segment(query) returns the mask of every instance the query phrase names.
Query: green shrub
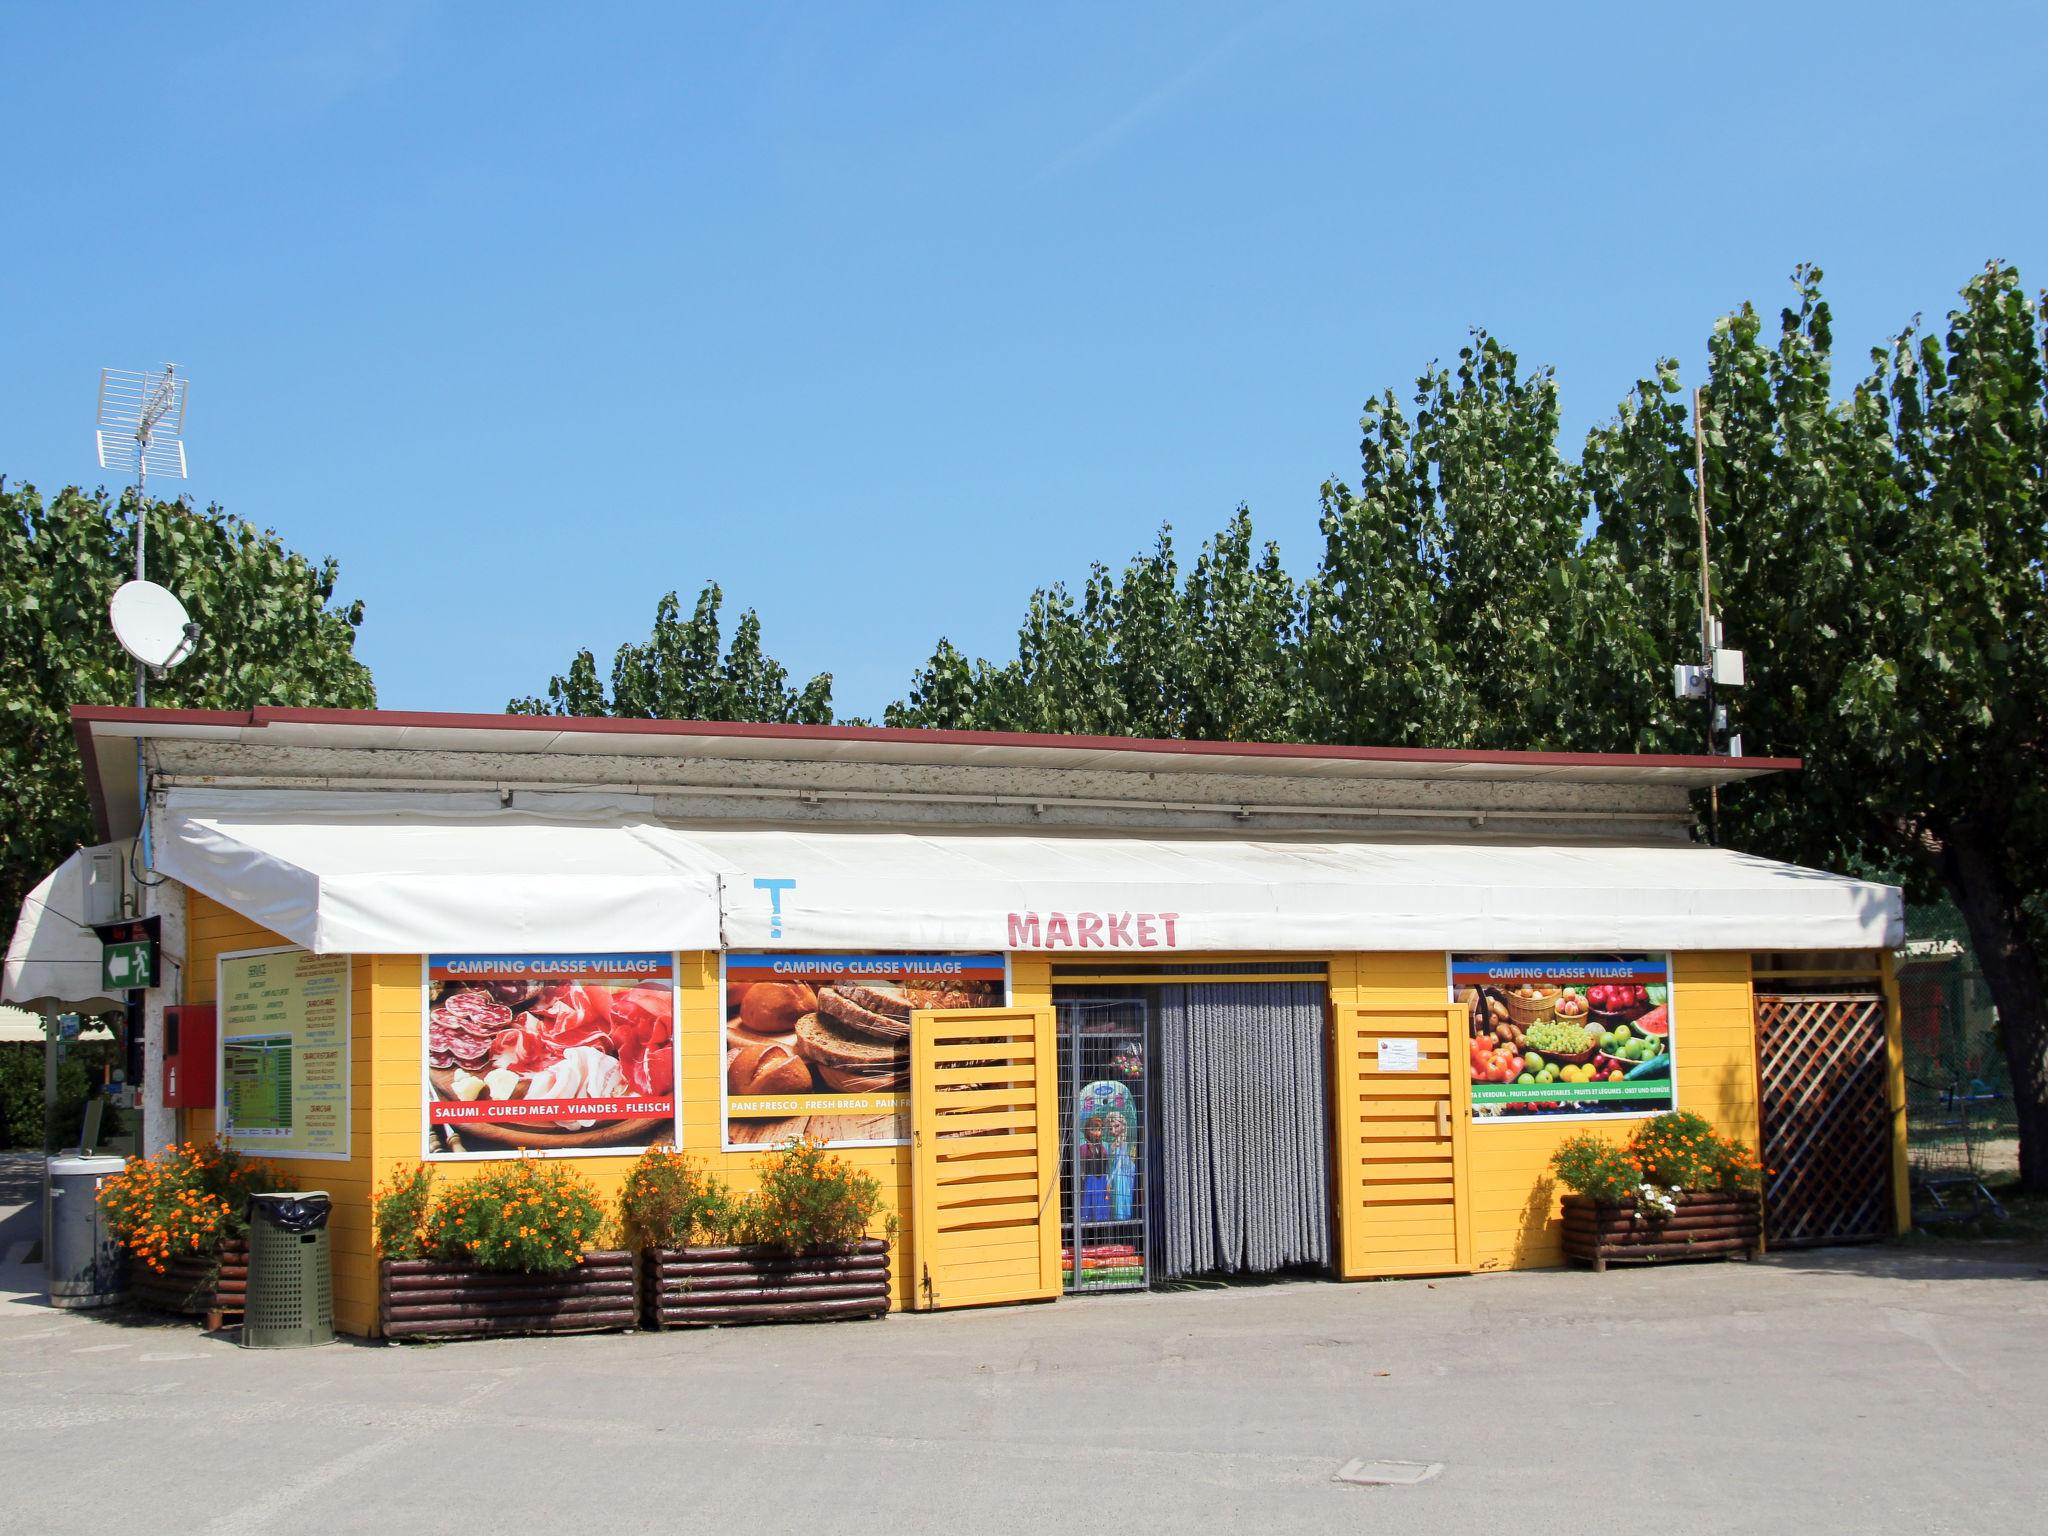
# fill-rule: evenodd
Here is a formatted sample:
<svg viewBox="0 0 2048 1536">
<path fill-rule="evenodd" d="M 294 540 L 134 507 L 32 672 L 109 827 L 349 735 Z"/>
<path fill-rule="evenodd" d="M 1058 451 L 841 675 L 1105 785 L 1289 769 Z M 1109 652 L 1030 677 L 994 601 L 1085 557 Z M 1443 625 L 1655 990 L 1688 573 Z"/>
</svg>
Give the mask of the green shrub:
<svg viewBox="0 0 2048 1536">
<path fill-rule="evenodd" d="M 759 1161 L 760 1187 L 746 1202 L 751 1239 L 791 1251 L 846 1244 L 862 1239 L 882 1207 L 880 1182 L 809 1139 L 797 1139 Z"/>
<path fill-rule="evenodd" d="M 724 1182 L 672 1146 L 662 1145 L 646 1150 L 629 1171 L 620 1199 L 620 1221 L 628 1248 L 683 1248 L 694 1244 L 731 1242 L 736 1220 L 735 1199 Z"/>
<path fill-rule="evenodd" d="M 1572 1191 L 1604 1203 L 1619 1203 L 1633 1196 L 1641 1180 L 1627 1153 L 1619 1144 L 1590 1132 L 1581 1132 L 1568 1137 L 1556 1150 L 1550 1163 L 1559 1181 Z"/>
<path fill-rule="evenodd" d="M 1644 1183 L 1675 1190 L 1702 1190 L 1718 1187 L 1718 1178 L 1714 1171 L 1720 1140 L 1710 1123 L 1696 1113 L 1672 1110 L 1643 1122 L 1630 1137 L 1629 1150 Z"/>
<path fill-rule="evenodd" d="M 1559 1181 L 1569 1189 L 1604 1203 L 1643 1202 L 1645 1189 L 1664 1191 L 1756 1191 L 1765 1173 L 1752 1150 L 1742 1142 L 1720 1136 L 1702 1115 L 1674 1110 L 1648 1119 L 1636 1128 L 1625 1144 L 1616 1144 L 1587 1131 L 1572 1135 L 1559 1145 L 1550 1163 Z"/>
<path fill-rule="evenodd" d="M 118 1062 L 118 1045 L 108 1041 L 71 1042 L 62 1047 L 58 1075 L 56 1101 L 46 1126 L 43 1107 L 44 1046 L 14 1043 L 0 1045 L 0 1147 L 40 1149 L 75 1145 L 82 1123 L 85 1104 L 108 1067 Z M 123 1113 L 110 1103 L 103 1112 L 100 1135 L 103 1141 L 122 1133 Z"/>
<path fill-rule="evenodd" d="M 486 1164 L 474 1175 L 432 1196 L 419 1230 L 426 1255 L 488 1269 L 536 1273 L 564 1273 L 582 1263 L 585 1249 L 601 1245 L 607 1225 L 603 1203 L 591 1181 L 560 1163 L 525 1156 L 514 1161 Z"/>
<path fill-rule="evenodd" d="M 207 1143 L 178 1143 L 152 1158 L 128 1158 L 121 1172 L 102 1179 L 96 1198 L 112 1235 L 144 1264 L 161 1274 L 171 1258 L 215 1255 L 223 1239 L 246 1235 L 245 1205 L 250 1193 L 291 1188 L 290 1180 L 269 1163 L 246 1157 L 229 1143 L 217 1139 Z"/>
<path fill-rule="evenodd" d="M 373 1225 L 377 1250 L 382 1258 L 407 1261 L 427 1256 L 427 1219 L 432 1203 L 433 1169 L 421 1162 L 401 1164 L 373 1194 Z"/>
</svg>

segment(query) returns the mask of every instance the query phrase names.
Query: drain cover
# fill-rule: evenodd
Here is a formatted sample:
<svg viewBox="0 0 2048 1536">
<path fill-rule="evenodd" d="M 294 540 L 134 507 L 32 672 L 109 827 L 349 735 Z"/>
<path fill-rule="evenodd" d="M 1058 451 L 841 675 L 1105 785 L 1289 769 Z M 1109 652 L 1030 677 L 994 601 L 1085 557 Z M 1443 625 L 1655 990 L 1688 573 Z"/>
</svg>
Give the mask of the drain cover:
<svg viewBox="0 0 2048 1536">
<path fill-rule="evenodd" d="M 1353 1459 L 1336 1472 L 1336 1481 L 1372 1486 L 1408 1486 L 1430 1481 L 1443 1471 L 1443 1463 L 1390 1460 Z"/>
</svg>

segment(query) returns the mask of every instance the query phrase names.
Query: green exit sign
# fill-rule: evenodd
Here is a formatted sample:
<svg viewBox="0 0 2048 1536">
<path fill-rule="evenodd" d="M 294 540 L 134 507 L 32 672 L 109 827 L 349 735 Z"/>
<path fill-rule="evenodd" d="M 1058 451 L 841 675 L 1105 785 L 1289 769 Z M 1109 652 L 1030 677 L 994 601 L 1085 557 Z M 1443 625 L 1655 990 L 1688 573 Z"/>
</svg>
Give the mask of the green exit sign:
<svg viewBox="0 0 2048 1536">
<path fill-rule="evenodd" d="M 143 940 L 104 943 L 102 953 L 102 984 L 113 991 L 147 987 L 155 984 L 155 945 L 153 941 Z"/>
</svg>

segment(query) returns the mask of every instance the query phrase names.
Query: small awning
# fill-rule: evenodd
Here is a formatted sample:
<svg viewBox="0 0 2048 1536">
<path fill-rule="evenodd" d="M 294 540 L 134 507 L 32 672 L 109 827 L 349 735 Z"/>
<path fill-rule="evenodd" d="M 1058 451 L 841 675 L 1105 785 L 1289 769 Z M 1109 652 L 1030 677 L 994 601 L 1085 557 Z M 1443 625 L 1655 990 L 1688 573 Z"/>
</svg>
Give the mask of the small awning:
<svg viewBox="0 0 2048 1536">
<path fill-rule="evenodd" d="M 615 796 L 521 795 L 522 811 L 505 811 L 493 796 L 246 792 L 209 799 L 173 791 L 155 853 L 160 870 L 315 952 L 400 953 L 645 948 L 1333 952 L 1367 950 L 1609 952 L 1619 950 L 1800 950 L 1892 947 L 1904 937 L 1898 890 L 1724 850 L 1686 845 L 1579 845 L 1065 833 L 676 827 Z"/>
<path fill-rule="evenodd" d="M 0 1001 L 37 1012 L 94 1014 L 122 1010 L 125 999 L 102 991 L 102 943 L 95 930 L 86 923 L 87 852 L 79 849 L 34 888 L 25 899 L 7 950 Z"/>
<path fill-rule="evenodd" d="M 0 1044 L 44 1044 L 49 1035 L 44 1017 L 12 1006 L 0 1006 Z M 112 1030 L 103 1024 L 93 1024 L 79 1029 L 75 1039 L 82 1042 L 111 1041 L 114 1037 Z M 68 1013 L 76 1010 L 62 1009 L 57 1013 Z"/>
<path fill-rule="evenodd" d="M 489 795 L 407 796 L 255 792 L 213 796 L 172 792 L 154 850 L 157 869 L 314 953 L 553 952 L 572 950 L 716 949 L 719 935 L 716 873 L 694 852 L 611 796 L 595 806 L 574 795 L 547 796 L 547 814 L 508 813 Z"/>
</svg>

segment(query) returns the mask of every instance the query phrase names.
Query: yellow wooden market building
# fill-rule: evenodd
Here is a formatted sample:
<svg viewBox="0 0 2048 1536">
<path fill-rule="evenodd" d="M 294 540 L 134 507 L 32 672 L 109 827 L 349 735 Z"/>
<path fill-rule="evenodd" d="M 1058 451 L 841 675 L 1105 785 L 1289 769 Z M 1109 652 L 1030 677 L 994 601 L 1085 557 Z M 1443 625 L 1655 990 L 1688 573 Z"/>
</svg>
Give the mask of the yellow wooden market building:
<svg viewBox="0 0 2048 1536">
<path fill-rule="evenodd" d="M 892 1283 L 903 1309 L 1063 1296 L 1113 1274 L 1121 1288 L 1194 1273 L 1283 1267 L 1347 1280 L 1557 1265 L 1564 1260 L 1550 1157 L 1563 1136 L 1676 1105 L 1770 1154 L 1796 1135 L 1812 1162 L 1773 1170 L 1767 1229 L 1775 1243 L 1880 1236 L 1907 1222 L 1901 1058 L 1888 955 L 1904 936 L 1896 890 L 1700 845 L 1691 798 L 1711 786 L 1798 770 L 1783 760 L 1437 752 L 689 723 L 271 709 L 229 713 L 109 708 L 74 712 L 103 839 L 117 849 L 128 913 L 157 917 L 164 963 L 134 1012 L 145 1038 L 142 1103 L 152 1145 L 218 1132 L 229 1078 L 264 1104 L 271 1058 L 286 1052 L 325 1140 L 275 1139 L 299 1183 L 331 1190 L 336 1322 L 348 1333 L 376 1332 L 378 1295 L 370 1190 L 425 1154 L 458 1179 L 477 1157 L 557 1151 L 614 1194 L 640 1144 L 672 1138 L 741 1188 L 777 1134 L 820 1133 L 879 1176 L 898 1224 Z M 496 1101 L 456 1059 L 470 1044 L 428 957 L 664 955 L 673 972 L 673 1119 L 655 1133 L 666 1043 L 648 1044 L 629 1085 L 597 1054 L 586 1058 L 643 1126 L 630 1146 L 602 1146 L 605 1129 L 527 1132 L 484 1118 Z M 1654 1056 L 1619 1055 L 1570 1111 L 1544 1110 L 1524 1084 L 1474 1083 L 1474 1034 L 1517 977 L 1549 975 L 1592 997 L 1611 975 L 1641 1028 L 1604 1035 Z M 273 955 L 346 957 L 340 1076 L 316 1091 L 317 1055 L 284 1033 L 234 1035 L 221 980 L 284 975 Z M 211 1105 L 167 1106 L 166 1020 L 219 1004 Z M 783 987 L 807 1009 L 800 1029 L 748 1035 L 744 990 Z M 957 956 L 985 956 L 986 992 L 923 986 L 911 956 L 948 975 Z M 881 1060 L 890 996 L 917 1005 L 896 1056 Z M 740 1091 L 755 1066 L 808 1086 L 786 1097 Z M 137 809 L 137 750 L 147 782 L 147 823 Z M 829 1004 L 877 1033 L 839 1030 Z"/>
</svg>

